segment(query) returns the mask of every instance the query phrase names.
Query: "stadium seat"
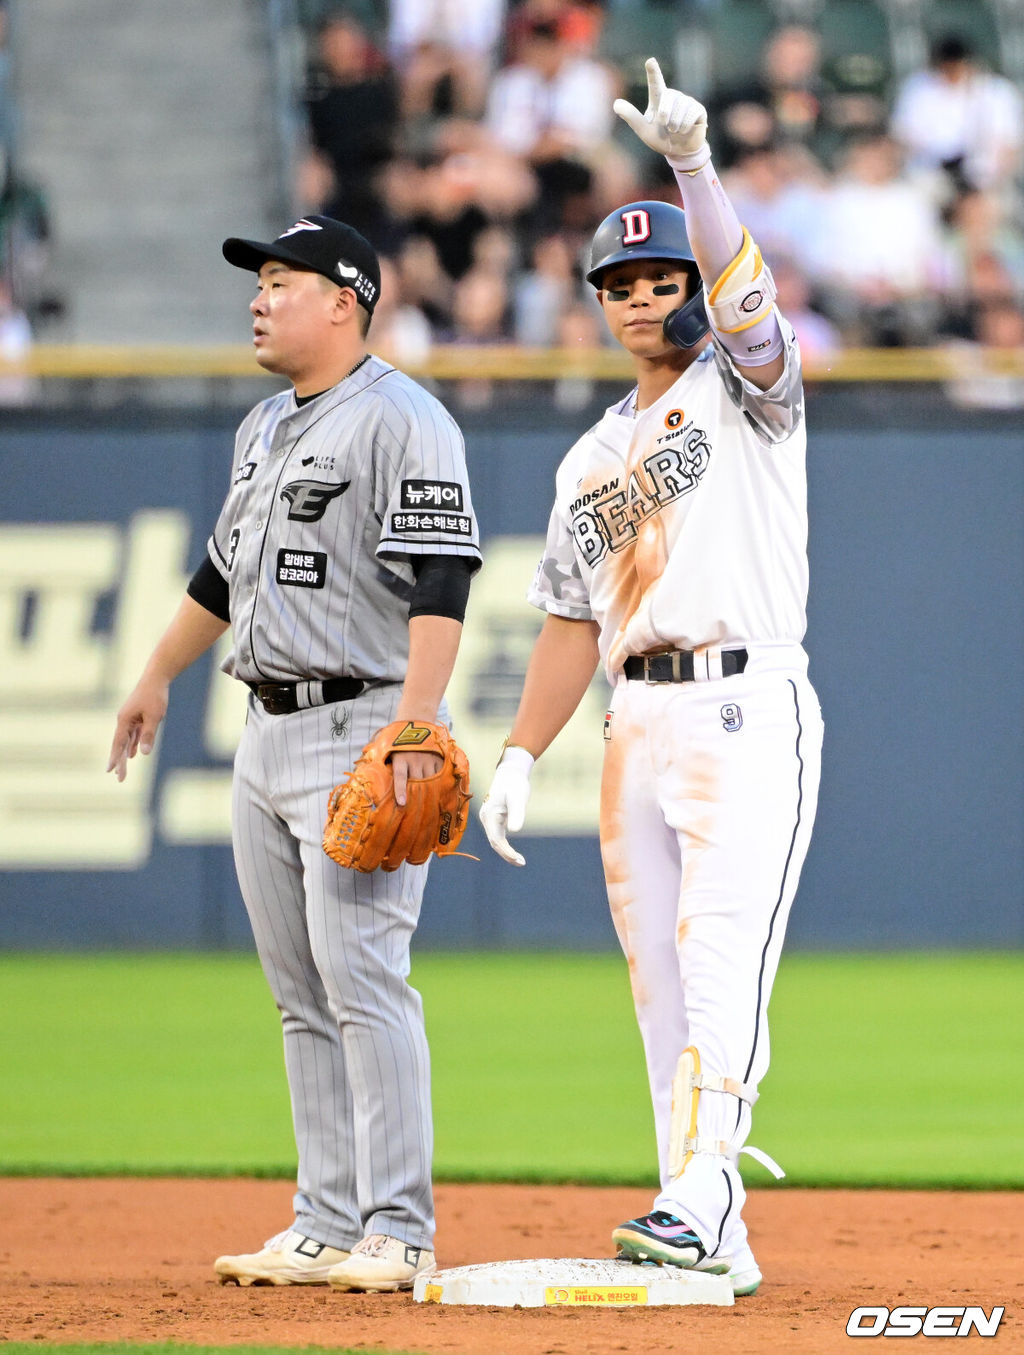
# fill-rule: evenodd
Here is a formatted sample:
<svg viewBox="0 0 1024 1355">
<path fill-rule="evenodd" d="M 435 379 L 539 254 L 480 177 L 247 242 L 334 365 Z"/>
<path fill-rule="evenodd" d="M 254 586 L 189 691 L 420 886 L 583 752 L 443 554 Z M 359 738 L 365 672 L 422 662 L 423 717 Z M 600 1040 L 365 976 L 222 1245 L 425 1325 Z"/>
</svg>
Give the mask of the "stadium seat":
<svg viewBox="0 0 1024 1355">
<path fill-rule="evenodd" d="M 882 93 L 887 89 L 893 70 L 893 57 L 889 24 L 886 13 L 872 0 L 825 0 L 817 21 L 822 41 L 823 64 L 840 87 L 850 92 L 863 91 Z"/>
<path fill-rule="evenodd" d="M 648 57 L 657 55 L 667 80 L 671 83 L 676 77 L 673 59 L 680 27 L 679 6 L 672 0 L 621 0 L 606 11 L 598 47 L 598 55 L 615 66 L 622 74 L 624 82 L 624 96 L 642 107 L 646 106 L 647 84 L 644 63 Z"/>
<path fill-rule="evenodd" d="M 922 13 L 926 37 L 929 47 L 934 39 L 950 35 L 961 37 L 972 46 L 983 61 L 997 71 L 1002 71 L 1003 65 L 999 28 L 993 8 L 983 0 L 970 0 L 969 4 L 961 0 L 929 0 Z"/>
<path fill-rule="evenodd" d="M 293 0 L 295 15 L 300 26 L 310 32 L 314 31 L 323 21 L 341 13 L 346 14 L 355 19 L 371 34 L 380 35 L 387 30 L 387 6 L 384 0 L 348 0 L 342 5 L 336 0 Z"/>
<path fill-rule="evenodd" d="M 769 36 L 777 25 L 777 19 L 770 6 L 759 0 L 721 0 L 720 4 L 711 8 L 708 19 L 712 50 L 712 65 L 714 86 L 718 90 L 743 83 L 759 72 L 762 51 Z"/>
</svg>

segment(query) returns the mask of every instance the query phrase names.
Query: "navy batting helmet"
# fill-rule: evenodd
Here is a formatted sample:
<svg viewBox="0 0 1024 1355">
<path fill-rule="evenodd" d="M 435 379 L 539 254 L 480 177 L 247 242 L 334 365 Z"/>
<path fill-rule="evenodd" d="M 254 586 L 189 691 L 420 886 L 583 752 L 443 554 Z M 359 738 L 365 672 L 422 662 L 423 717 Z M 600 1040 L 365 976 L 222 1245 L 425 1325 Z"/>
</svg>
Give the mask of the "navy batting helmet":
<svg viewBox="0 0 1024 1355">
<path fill-rule="evenodd" d="M 697 273 L 696 263 L 686 230 L 685 214 L 682 209 L 657 199 L 631 203 L 610 213 L 597 229 L 592 241 L 587 281 L 600 290 L 602 273 L 610 266 L 637 259 L 661 259 L 693 265 L 691 272 Z M 679 347 L 690 348 L 703 339 L 709 328 L 704 305 L 703 285 L 699 285 L 695 295 L 666 318 L 664 329 L 667 337 Z"/>
<path fill-rule="evenodd" d="M 682 209 L 661 201 L 647 200 L 628 204 L 612 212 L 599 226 L 593 238 L 587 280 L 597 288 L 600 284 L 600 275 L 607 266 L 635 259 L 655 259 L 678 260 L 694 263 L 695 259 L 686 231 L 685 214 Z"/>
</svg>

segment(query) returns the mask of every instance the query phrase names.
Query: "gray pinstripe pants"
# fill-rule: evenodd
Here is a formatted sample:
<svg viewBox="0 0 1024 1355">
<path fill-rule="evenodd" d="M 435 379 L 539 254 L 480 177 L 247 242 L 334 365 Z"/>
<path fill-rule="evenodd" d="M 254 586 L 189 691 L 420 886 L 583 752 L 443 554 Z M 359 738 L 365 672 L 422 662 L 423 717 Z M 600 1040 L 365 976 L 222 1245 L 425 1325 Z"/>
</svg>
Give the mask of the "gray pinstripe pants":
<svg viewBox="0 0 1024 1355">
<path fill-rule="evenodd" d="M 369 1233 L 382 1232 L 415 1246 L 433 1248 L 434 1226 L 431 1182 L 432 1134 L 429 1058 L 420 995 L 408 985 L 410 943 L 418 920 L 427 867 L 406 866 L 393 873 L 363 874 L 338 867 L 321 850 L 328 791 L 349 771 L 373 733 L 392 720 L 401 687 L 391 684 L 366 691 L 355 700 L 273 717 L 253 697 L 236 757 L 233 796 L 233 840 L 236 868 L 262 966 L 281 1015 L 298 1159 L 294 1228 L 315 1240 L 344 1250 Z"/>
</svg>

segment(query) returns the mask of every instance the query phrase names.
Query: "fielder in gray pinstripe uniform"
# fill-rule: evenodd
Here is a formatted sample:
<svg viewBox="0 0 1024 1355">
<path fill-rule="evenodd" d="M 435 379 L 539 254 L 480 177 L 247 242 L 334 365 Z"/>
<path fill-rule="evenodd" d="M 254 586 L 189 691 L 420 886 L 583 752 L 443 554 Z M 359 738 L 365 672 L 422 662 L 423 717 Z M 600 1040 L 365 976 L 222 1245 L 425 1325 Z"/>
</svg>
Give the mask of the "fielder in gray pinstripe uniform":
<svg viewBox="0 0 1024 1355">
<path fill-rule="evenodd" d="M 250 686 L 249 712 L 234 766 L 233 831 L 236 868 L 264 971 L 281 1014 L 298 1156 L 294 1221 L 256 1252 L 218 1258 L 215 1268 L 222 1281 L 243 1284 L 329 1283 L 338 1289 L 403 1289 L 434 1266 L 429 1061 L 420 997 L 408 984 L 410 942 L 418 919 L 427 866 L 364 874 L 337 867 L 320 848 L 328 796 L 378 730 L 395 719 L 448 720 L 442 697 L 455 660 L 472 572 L 481 559 L 460 431 L 442 406 L 416 383 L 366 350 L 365 336 L 381 284 L 378 261 L 371 245 L 347 225 L 316 215 L 298 222 L 270 244 L 232 238 L 223 245 L 228 262 L 258 273 L 257 295 L 251 305 L 257 362 L 292 381 L 293 389 L 258 404 L 239 427 L 228 496 L 187 594 L 118 717 L 108 768 L 123 780 L 129 756 L 149 752 L 166 709 L 170 682 L 232 626 L 233 648 L 225 670 Z M 433 755 L 409 753 L 394 758 L 396 798 L 403 804 L 407 779 L 433 774 Z"/>
</svg>

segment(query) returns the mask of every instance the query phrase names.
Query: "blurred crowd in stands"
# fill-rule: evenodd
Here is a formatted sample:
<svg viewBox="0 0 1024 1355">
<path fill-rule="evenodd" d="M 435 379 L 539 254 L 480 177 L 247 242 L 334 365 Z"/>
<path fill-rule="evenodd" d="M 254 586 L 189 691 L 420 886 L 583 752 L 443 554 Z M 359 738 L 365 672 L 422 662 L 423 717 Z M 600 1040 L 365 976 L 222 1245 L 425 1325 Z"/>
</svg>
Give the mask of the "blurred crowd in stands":
<svg viewBox="0 0 1024 1355">
<path fill-rule="evenodd" d="M 43 188 L 21 175 L 17 166 L 17 111 L 10 74 L 9 15 L 5 0 L 0 0 L 0 360 L 16 363 L 30 351 L 34 329 L 61 311 L 61 301 L 48 290 L 51 232 L 50 213 Z M 36 392 L 36 383 L 24 375 L 2 374 L 0 378 L 0 404 L 11 405 L 30 402 Z"/>
<path fill-rule="evenodd" d="M 297 92 L 302 140 L 295 169 L 294 208 L 339 216 L 367 234 L 384 256 L 384 289 L 374 326 L 375 345 L 400 362 L 424 358 L 435 344 L 595 347 L 607 342 L 594 294 L 582 279 L 587 247 L 597 223 L 616 206 L 640 197 L 677 200 L 672 174 L 614 116 L 611 105 L 618 94 L 646 106 L 643 59 L 656 54 L 669 81 L 706 102 L 713 157 L 740 215 L 775 270 L 781 304 L 812 363 L 846 347 L 924 346 L 957 341 L 1000 348 L 1024 345 L 1024 100 L 1017 84 L 1001 71 L 998 18 L 1024 9 L 1017 0 L 697 0 L 292 0 L 302 51 Z M 5 0 L 0 0 L 0 345 L 16 345 L 28 326 L 39 328 L 57 305 L 44 285 L 50 229 L 45 196 L 17 174 L 15 125 L 8 85 Z M 898 15 L 919 14 L 919 61 L 899 60 Z M 1011 40 L 1024 52 L 1024 16 Z"/>
<path fill-rule="evenodd" d="M 305 138 L 296 187 L 298 209 L 336 214 L 362 229 L 387 256 L 384 302 L 374 326 L 377 343 L 408 361 L 438 343 L 591 346 L 603 343 L 603 326 L 581 268 L 594 226 L 615 206 L 639 198 L 678 199 L 668 169 L 621 126 L 610 107 L 620 93 L 644 107 L 643 58 L 657 54 L 668 79 L 707 103 L 713 156 L 741 217 L 774 267 L 783 306 L 812 361 L 847 346 L 918 346 L 959 339 L 1002 345 L 1024 344 L 1024 216 L 1021 194 L 1024 105 L 1019 88 L 982 57 L 968 33 L 951 28 L 931 34 L 929 58 L 916 71 L 896 77 L 885 8 L 874 0 L 822 0 L 806 5 L 807 23 L 769 0 L 392 0 L 306 7 L 307 80 L 302 109 Z"/>
</svg>

